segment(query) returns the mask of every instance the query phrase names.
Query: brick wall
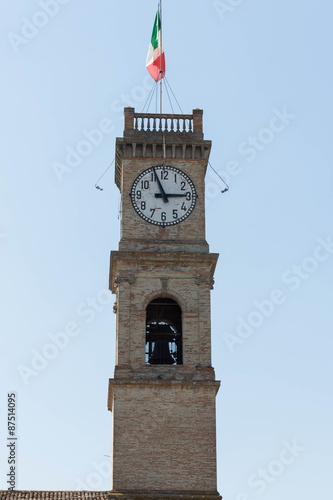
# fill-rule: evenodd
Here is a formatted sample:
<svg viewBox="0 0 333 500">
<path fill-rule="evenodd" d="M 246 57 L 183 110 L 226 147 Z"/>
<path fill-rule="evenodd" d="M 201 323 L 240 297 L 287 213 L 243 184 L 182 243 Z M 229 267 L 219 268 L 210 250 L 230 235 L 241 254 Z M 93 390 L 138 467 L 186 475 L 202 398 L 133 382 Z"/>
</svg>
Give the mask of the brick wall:
<svg viewBox="0 0 333 500">
<path fill-rule="evenodd" d="M 154 491 L 185 491 L 215 493 L 216 489 L 215 402 L 216 383 L 174 382 L 155 381 L 153 384 L 125 383 L 113 386 L 114 447 L 113 452 L 113 489 L 117 491 L 135 490 Z"/>
<path fill-rule="evenodd" d="M 211 366 L 210 295 L 218 255 L 210 253 L 205 237 L 205 198 L 204 181 L 211 143 L 203 140 L 201 110 L 193 111 L 193 125 L 195 133 L 167 133 L 136 131 L 134 110 L 128 109 L 124 137 L 116 140 L 116 182 L 122 193 L 121 239 L 118 252 L 111 253 L 110 288 L 116 296 L 117 331 L 116 336 L 116 364 L 114 378 L 110 380 L 108 405 L 113 414 L 113 490 L 120 492 L 125 491 L 203 493 L 216 495 L 216 452 L 215 399 L 219 386 Z M 163 228 L 144 221 L 134 210 L 129 195 L 134 180 L 144 169 L 162 164 L 163 150 L 167 155 L 166 163 L 185 172 L 195 184 L 198 197 L 193 212 L 181 223 Z M 170 297 L 179 304 L 182 312 L 183 365 L 145 365 L 146 307 L 156 297 Z"/>
</svg>

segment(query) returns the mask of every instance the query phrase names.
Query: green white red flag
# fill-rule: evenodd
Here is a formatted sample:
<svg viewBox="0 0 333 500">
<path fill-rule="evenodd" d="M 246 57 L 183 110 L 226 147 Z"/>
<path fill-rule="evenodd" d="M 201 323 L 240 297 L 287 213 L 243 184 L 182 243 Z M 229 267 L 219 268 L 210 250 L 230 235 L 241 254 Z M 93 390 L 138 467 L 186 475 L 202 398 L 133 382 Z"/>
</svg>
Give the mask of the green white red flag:
<svg viewBox="0 0 333 500">
<path fill-rule="evenodd" d="M 153 78 L 156 82 L 164 78 L 165 74 L 165 58 L 162 40 L 161 26 L 161 22 L 159 12 L 158 10 L 156 15 L 147 57 L 146 63 L 146 67 Z"/>
</svg>

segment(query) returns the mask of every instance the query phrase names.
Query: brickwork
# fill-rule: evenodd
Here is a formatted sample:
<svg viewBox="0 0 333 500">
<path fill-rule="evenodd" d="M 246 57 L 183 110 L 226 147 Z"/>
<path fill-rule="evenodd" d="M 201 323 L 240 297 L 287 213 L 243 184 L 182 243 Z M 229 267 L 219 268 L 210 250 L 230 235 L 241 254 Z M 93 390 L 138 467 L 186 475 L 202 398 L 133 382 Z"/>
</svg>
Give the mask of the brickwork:
<svg viewBox="0 0 333 500">
<path fill-rule="evenodd" d="M 112 290 L 116 293 L 117 303 L 117 365 L 130 366 L 131 370 L 141 371 L 146 368 L 144 357 L 146 308 L 150 301 L 159 296 L 171 297 L 178 302 L 182 310 L 183 330 L 183 360 L 184 368 L 193 372 L 196 366 L 211 367 L 210 328 L 210 292 L 211 282 L 217 259 L 217 254 L 195 254 L 148 252 L 112 252 L 110 285 Z M 165 371 L 165 366 L 155 368 Z M 166 281 L 163 286 L 161 278 Z M 180 371 L 182 367 L 176 366 Z"/>
<path fill-rule="evenodd" d="M 153 498 L 157 491 L 160 498 L 176 498 L 178 493 L 183 497 L 197 495 L 206 498 L 220 498 L 216 490 L 216 454 L 215 399 L 219 387 L 211 362 L 210 292 L 213 287 L 213 278 L 218 255 L 210 253 L 205 237 L 204 180 L 211 144 L 202 137 L 202 110 L 194 110 L 192 115 L 161 115 L 156 117 L 145 114 L 136 114 L 133 108 L 125 108 L 125 136 L 116 140 L 116 182 L 122 194 L 121 238 L 118 251 L 111 252 L 110 288 L 116 296 L 115 310 L 117 315 L 116 350 L 116 364 L 114 378 L 109 381 L 108 409 L 113 412 L 112 487 L 111 497 L 116 499 L 121 491 L 130 498 Z M 141 172 L 150 167 L 162 164 L 164 151 L 167 158 L 166 163 L 185 172 L 195 184 L 198 197 L 193 212 L 181 223 L 163 228 L 144 221 L 134 211 L 129 194 L 134 181 Z M 181 309 L 183 363 L 174 365 L 146 364 L 145 355 L 146 331 L 146 308 L 155 298 L 169 298 L 177 302 Z M 147 130 L 144 129 L 144 120 L 148 120 Z M 171 131 L 166 130 L 171 121 Z"/>
<path fill-rule="evenodd" d="M 216 383 L 192 382 L 167 382 L 156 380 L 152 383 L 140 384 L 136 383 L 130 384 L 121 383 L 113 386 L 114 435 L 113 470 L 113 489 L 119 491 L 133 490 L 154 491 L 162 490 L 181 491 L 204 491 L 208 493 L 216 492 L 215 405 Z"/>
<path fill-rule="evenodd" d="M 205 237 L 205 201 L 204 190 L 205 160 L 184 160 L 168 159 L 167 164 L 178 168 L 190 177 L 196 187 L 198 196 L 195 209 L 190 216 L 181 223 L 165 228 L 147 223 L 134 211 L 129 194 L 133 183 L 137 176 L 144 170 L 154 165 L 161 165 L 164 161 L 159 157 L 149 161 L 145 158 L 125 158 L 123 162 L 123 174 L 121 188 L 122 196 L 121 211 L 122 215 L 121 228 L 121 238 L 119 246 L 119 250 L 150 250 L 154 245 L 158 245 L 159 249 L 165 251 L 178 250 L 193 251 L 203 251 L 208 252 L 208 247 Z"/>
<path fill-rule="evenodd" d="M 202 130 L 202 110 L 194 110 L 192 115 L 184 115 L 186 122 L 192 119 L 192 130 L 186 132 L 168 131 L 166 124 L 176 116 L 179 123 L 181 115 L 164 115 L 164 131 L 160 131 L 153 129 L 158 128 L 157 119 L 163 121 L 158 115 L 139 115 L 143 116 L 153 116 L 152 130 L 135 129 L 134 121 L 136 116 L 133 108 L 125 108 L 125 126 L 124 137 L 116 139 L 116 159 L 115 180 L 122 194 L 122 201 L 121 240 L 119 244 L 119 250 L 149 250 L 158 245 L 159 251 L 194 251 L 209 252 L 208 245 L 205 239 L 205 203 L 204 180 L 212 142 L 204 140 Z M 164 162 L 169 166 L 178 168 L 188 175 L 195 184 L 198 196 L 195 209 L 189 217 L 180 224 L 165 228 L 150 224 L 138 217 L 133 208 L 129 194 L 134 181 L 141 172 L 152 166 L 160 165 Z"/>
</svg>

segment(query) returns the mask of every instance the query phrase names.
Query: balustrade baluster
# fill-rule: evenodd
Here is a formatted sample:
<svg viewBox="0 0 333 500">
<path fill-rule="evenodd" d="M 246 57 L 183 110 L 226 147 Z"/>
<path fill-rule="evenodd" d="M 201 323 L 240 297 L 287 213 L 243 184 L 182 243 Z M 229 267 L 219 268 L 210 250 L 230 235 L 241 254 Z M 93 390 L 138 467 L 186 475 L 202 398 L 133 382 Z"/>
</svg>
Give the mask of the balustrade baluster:
<svg viewBox="0 0 333 500">
<path fill-rule="evenodd" d="M 177 133 L 193 133 L 193 115 L 167 114 L 139 113 L 135 113 L 133 126 L 135 132 L 161 132 L 166 133 L 170 132 Z"/>
</svg>

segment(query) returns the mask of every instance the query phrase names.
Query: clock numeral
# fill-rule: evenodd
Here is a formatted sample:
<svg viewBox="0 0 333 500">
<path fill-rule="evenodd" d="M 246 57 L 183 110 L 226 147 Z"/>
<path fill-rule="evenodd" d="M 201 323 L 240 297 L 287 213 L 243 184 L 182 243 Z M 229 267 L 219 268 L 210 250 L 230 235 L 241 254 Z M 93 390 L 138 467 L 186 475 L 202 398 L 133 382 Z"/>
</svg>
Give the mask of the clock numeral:
<svg viewBox="0 0 333 500">
<path fill-rule="evenodd" d="M 169 172 L 167 171 L 163 171 L 162 169 L 161 174 L 161 180 L 167 180 L 168 178 L 168 176 Z"/>
<path fill-rule="evenodd" d="M 149 189 L 149 181 L 147 180 L 142 180 L 141 183 L 141 188 L 144 189 Z"/>
<path fill-rule="evenodd" d="M 156 175 L 153 171 L 151 174 L 151 181 L 154 182 L 155 181 L 156 183 Z"/>
<path fill-rule="evenodd" d="M 147 202 L 143 201 L 141 203 L 141 210 L 145 210 L 146 208 L 146 203 Z"/>
<path fill-rule="evenodd" d="M 173 218 L 176 219 L 178 218 L 178 212 L 175 208 L 173 211 Z"/>
<path fill-rule="evenodd" d="M 150 209 L 151 215 L 152 218 L 155 212 L 155 209 Z"/>
<path fill-rule="evenodd" d="M 187 182 L 183 181 L 181 183 L 181 190 L 184 191 L 185 191 L 185 187 L 186 183 Z"/>
<path fill-rule="evenodd" d="M 177 174 L 174 174 L 175 183 L 177 183 Z"/>
<path fill-rule="evenodd" d="M 161 219 L 163 222 L 166 221 L 166 214 L 167 216 L 166 212 L 161 212 Z"/>
<path fill-rule="evenodd" d="M 184 202 L 181 207 L 181 210 L 186 211 L 187 209 L 186 205 L 185 204 Z"/>
<path fill-rule="evenodd" d="M 187 192 L 186 195 L 186 200 L 189 201 L 191 200 L 191 192 Z"/>
<path fill-rule="evenodd" d="M 141 190 L 137 190 L 139 191 L 136 191 L 136 195 L 137 199 L 139 199 L 140 201 L 141 197 Z"/>
</svg>

